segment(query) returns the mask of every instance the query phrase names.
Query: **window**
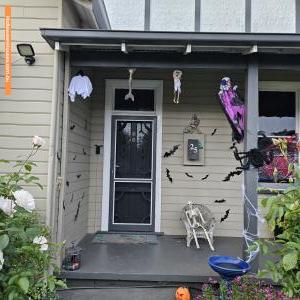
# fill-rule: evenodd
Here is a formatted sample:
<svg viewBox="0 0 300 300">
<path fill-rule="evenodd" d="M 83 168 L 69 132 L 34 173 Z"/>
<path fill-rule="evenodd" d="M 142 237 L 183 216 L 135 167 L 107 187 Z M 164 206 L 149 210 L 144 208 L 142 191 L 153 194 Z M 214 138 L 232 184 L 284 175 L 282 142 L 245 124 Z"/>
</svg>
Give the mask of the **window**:
<svg viewBox="0 0 300 300">
<path fill-rule="evenodd" d="M 125 97 L 127 93 L 128 95 L 128 89 L 116 89 L 115 92 L 115 100 L 114 109 L 117 110 L 138 111 L 155 111 L 154 90 L 140 89 L 136 89 L 132 90 L 132 94 L 134 95 L 134 102 L 130 99 L 125 101 Z"/>
<path fill-rule="evenodd" d="M 296 130 L 296 92 L 274 91 L 261 91 L 259 94 L 259 127 L 258 138 L 261 139 L 264 135 L 272 138 L 276 145 L 272 146 L 274 155 L 273 161 L 268 165 L 266 165 L 259 169 L 259 183 L 272 183 L 283 184 L 288 182 L 293 179 L 293 173 L 294 165 L 298 162 L 298 158 Z"/>
</svg>

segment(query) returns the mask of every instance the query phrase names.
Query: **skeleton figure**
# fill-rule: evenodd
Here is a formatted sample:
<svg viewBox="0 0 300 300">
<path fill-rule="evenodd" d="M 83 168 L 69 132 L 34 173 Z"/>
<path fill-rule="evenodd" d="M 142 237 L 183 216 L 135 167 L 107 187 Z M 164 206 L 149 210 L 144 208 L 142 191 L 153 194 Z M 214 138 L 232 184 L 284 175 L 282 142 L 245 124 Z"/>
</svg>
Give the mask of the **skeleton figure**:
<svg viewBox="0 0 300 300">
<path fill-rule="evenodd" d="M 136 69 L 131 69 L 127 70 L 129 71 L 129 90 L 128 94 L 125 95 L 125 100 L 129 100 L 130 98 L 134 103 L 135 98 L 134 100 L 134 95 L 132 93 L 132 85 L 133 75 Z"/>
<path fill-rule="evenodd" d="M 178 105 L 181 92 L 181 83 L 182 71 L 178 70 L 174 70 L 173 74 L 174 86 L 174 97 L 173 102 Z"/>
</svg>

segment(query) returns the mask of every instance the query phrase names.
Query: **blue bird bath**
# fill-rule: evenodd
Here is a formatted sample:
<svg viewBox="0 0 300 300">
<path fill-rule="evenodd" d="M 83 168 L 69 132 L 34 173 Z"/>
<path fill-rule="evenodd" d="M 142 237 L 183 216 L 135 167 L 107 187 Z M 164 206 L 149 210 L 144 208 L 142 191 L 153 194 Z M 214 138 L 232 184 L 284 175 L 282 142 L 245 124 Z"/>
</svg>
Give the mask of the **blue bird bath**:
<svg viewBox="0 0 300 300">
<path fill-rule="evenodd" d="M 209 257 L 208 262 L 209 266 L 225 280 L 228 282 L 232 281 L 236 277 L 245 275 L 250 269 L 252 267 L 246 262 L 238 258 L 230 256 L 213 256 Z"/>
</svg>

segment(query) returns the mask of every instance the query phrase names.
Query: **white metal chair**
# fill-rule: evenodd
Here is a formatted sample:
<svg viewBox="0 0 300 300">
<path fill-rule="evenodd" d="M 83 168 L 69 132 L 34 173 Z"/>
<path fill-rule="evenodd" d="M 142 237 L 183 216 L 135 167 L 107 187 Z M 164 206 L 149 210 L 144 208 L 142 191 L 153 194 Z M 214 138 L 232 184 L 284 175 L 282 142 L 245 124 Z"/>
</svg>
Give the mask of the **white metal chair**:
<svg viewBox="0 0 300 300">
<path fill-rule="evenodd" d="M 187 243 L 187 247 L 190 247 L 190 242 L 194 239 L 197 248 L 200 248 L 198 241 L 198 238 L 202 238 L 207 239 L 211 250 L 214 251 L 213 242 L 213 234 L 216 222 L 216 221 L 212 213 L 205 205 L 188 202 L 188 203 L 183 209 L 182 214 L 180 218 L 184 225 L 186 229 L 187 234 L 186 239 Z"/>
</svg>

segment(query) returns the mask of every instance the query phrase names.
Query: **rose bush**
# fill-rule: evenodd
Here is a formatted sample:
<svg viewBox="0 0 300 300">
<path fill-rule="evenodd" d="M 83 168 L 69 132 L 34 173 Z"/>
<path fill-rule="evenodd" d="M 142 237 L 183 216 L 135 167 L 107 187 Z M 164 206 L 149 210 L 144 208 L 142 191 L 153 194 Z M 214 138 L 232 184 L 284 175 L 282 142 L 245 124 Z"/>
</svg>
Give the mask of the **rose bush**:
<svg viewBox="0 0 300 300">
<path fill-rule="evenodd" d="M 65 283 L 54 276 L 52 271 L 57 271 L 57 267 L 54 263 L 54 258 L 59 246 L 50 242 L 50 236 L 48 228 L 43 226 L 39 216 L 35 211 L 35 201 L 33 196 L 29 192 L 22 188 L 22 185 L 35 185 L 42 188 L 37 177 L 32 175 L 32 168 L 36 165 L 31 160 L 38 151 L 45 143 L 42 138 L 35 136 L 32 142 L 33 146 L 31 151 L 24 160 L 17 161 L 13 167 L 13 171 L 0 176 L 0 299 L 6 299 L 10 300 L 21 299 L 54 299 L 57 287 L 65 287 Z M 2 160 L 0 161 L 10 166 L 10 161 Z"/>
</svg>

